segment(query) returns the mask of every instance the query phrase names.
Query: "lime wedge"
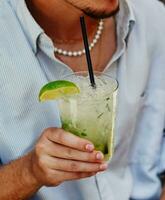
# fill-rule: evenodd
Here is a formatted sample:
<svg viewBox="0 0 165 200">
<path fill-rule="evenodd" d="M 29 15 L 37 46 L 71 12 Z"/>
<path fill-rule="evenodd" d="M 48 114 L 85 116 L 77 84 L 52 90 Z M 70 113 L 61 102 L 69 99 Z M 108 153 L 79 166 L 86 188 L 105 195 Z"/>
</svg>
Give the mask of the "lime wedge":
<svg viewBox="0 0 165 200">
<path fill-rule="evenodd" d="M 69 81 L 63 80 L 58 80 L 56 81 L 50 82 L 42 87 L 39 94 L 39 101 L 43 102 L 44 101 L 50 100 L 59 99 L 66 95 L 72 95 L 76 94 L 80 92 L 80 90 L 75 83 Z"/>
</svg>

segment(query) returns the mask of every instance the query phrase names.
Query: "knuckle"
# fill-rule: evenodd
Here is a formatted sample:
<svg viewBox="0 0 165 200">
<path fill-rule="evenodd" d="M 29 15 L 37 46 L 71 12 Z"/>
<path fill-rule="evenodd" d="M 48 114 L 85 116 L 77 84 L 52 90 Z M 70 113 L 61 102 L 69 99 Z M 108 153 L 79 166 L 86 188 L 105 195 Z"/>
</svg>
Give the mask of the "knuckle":
<svg viewBox="0 0 165 200">
<path fill-rule="evenodd" d="M 86 144 L 82 138 L 77 138 L 76 143 L 77 141 L 77 146 L 78 146 L 82 149 L 84 149 L 84 145 Z"/>
<path fill-rule="evenodd" d="M 49 128 L 45 128 L 47 129 L 44 129 L 42 133 L 42 137 L 48 134 L 49 130 Z"/>
<path fill-rule="evenodd" d="M 77 171 L 78 170 L 78 166 L 76 162 L 71 162 L 70 167 L 71 170 L 73 171 Z"/>
<path fill-rule="evenodd" d="M 47 127 L 44 131 L 44 135 L 47 135 L 45 136 L 49 135 L 48 136 L 51 135 L 54 131 L 56 128 L 50 127 L 48 129 Z"/>
<path fill-rule="evenodd" d="M 95 160 L 95 156 L 93 154 L 84 152 L 81 152 L 79 155 L 79 159 L 86 162 L 94 162 Z"/>
<path fill-rule="evenodd" d="M 42 143 L 38 143 L 37 145 L 36 143 L 35 152 L 37 156 L 38 154 L 38 156 L 42 154 L 45 150 L 45 145 Z"/>
<path fill-rule="evenodd" d="M 75 144 L 77 148 L 83 151 L 85 150 L 84 146 L 85 146 L 83 141 L 81 139 L 77 138 L 75 141 Z"/>
<path fill-rule="evenodd" d="M 61 129 L 56 127 L 50 127 L 44 130 L 44 136 L 46 136 L 48 138 L 56 138 L 54 136 L 58 135 L 59 132 L 61 132 Z"/>
<path fill-rule="evenodd" d="M 41 157 L 39 157 L 38 160 L 38 164 L 44 173 L 45 171 L 46 173 L 46 168 L 44 159 Z"/>
<path fill-rule="evenodd" d="M 66 152 L 66 156 L 69 158 L 71 158 L 73 153 L 73 150 L 71 148 L 67 148 Z"/>
<path fill-rule="evenodd" d="M 64 131 L 63 130 L 58 128 L 57 130 L 56 128 L 56 133 L 54 135 L 55 140 L 59 143 L 63 143 L 64 139 Z"/>
<path fill-rule="evenodd" d="M 95 161 L 95 156 L 93 154 L 87 153 L 86 152 L 86 156 L 85 156 L 88 162 L 89 161 Z"/>
<path fill-rule="evenodd" d="M 89 164 L 88 167 L 88 171 L 87 169 L 88 173 L 95 172 L 100 170 L 100 168 L 99 164 Z"/>
<path fill-rule="evenodd" d="M 96 170 L 94 171 L 100 171 L 100 165 L 98 164 L 97 163 L 95 168 Z"/>
<path fill-rule="evenodd" d="M 64 132 L 61 128 L 51 127 L 46 129 L 45 128 L 44 135 L 45 136 L 48 138 L 49 138 L 54 141 L 58 143 L 62 143 L 62 142 L 64 139 Z"/>
</svg>

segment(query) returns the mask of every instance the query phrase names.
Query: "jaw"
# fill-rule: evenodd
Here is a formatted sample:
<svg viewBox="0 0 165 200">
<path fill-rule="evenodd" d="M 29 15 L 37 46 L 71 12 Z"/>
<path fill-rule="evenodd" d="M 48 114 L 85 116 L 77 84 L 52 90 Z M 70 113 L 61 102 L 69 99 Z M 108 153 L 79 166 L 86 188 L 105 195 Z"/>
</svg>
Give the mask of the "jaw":
<svg viewBox="0 0 165 200">
<path fill-rule="evenodd" d="M 85 14 L 90 16 L 94 18 L 103 18 L 113 16 L 119 9 L 119 0 L 64 0 L 68 3 L 80 10 L 84 12 Z"/>
</svg>

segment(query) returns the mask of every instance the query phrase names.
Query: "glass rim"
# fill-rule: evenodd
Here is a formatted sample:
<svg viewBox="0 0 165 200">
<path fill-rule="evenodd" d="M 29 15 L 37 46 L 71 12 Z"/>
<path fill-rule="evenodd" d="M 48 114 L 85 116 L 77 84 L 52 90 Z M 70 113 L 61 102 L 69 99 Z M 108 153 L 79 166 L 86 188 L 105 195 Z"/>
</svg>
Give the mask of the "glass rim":
<svg viewBox="0 0 165 200">
<path fill-rule="evenodd" d="M 117 79 L 109 75 L 104 72 L 94 71 L 94 76 L 96 74 L 97 75 L 98 74 L 103 75 L 116 82 L 116 84 L 115 89 L 114 87 L 112 94 L 113 92 L 114 94 L 115 90 L 116 92 L 119 87 L 119 83 Z M 75 72 L 69 73 L 61 77 L 61 78 L 65 78 L 64 79 L 71 76 L 78 74 L 88 74 L 89 76 L 89 72 L 87 71 L 77 71 L 79 72 Z"/>
</svg>

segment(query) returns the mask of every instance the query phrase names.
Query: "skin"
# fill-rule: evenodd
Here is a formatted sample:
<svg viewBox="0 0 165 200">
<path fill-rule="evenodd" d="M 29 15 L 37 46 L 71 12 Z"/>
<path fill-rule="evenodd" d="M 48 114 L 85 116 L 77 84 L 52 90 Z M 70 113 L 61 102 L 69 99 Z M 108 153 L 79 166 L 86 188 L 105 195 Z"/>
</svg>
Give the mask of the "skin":
<svg viewBox="0 0 165 200">
<path fill-rule="evenodd" d="M 79 50 L 84 48 L 82 37 L 79 18 L 84 14 L 81 10 L 86 10 L 90 16 L 95 14 L 95 17 L 99 17 L 102 15 L 104 17 L 118 11 L 119 4 L 117 0 L 113 1 L 109 0 L 93 0 L 95 1 L 87 0 L 59 0 L 49 0 L 49 4 L 44 0 L 27 0 L 27 5 L 33 16 L 40 26 L 44 29 L 46 33 L 53 41 L 56 47 L 68 50 Z M 113 17 L 105 19 L 105 26 L 101 38 L 95 47 L 91 52 L 92 61 L 94 70 L 99 71 L 103 71 L 105 67 L 113 55 L 116 50 L 116 28 L 115 21 Z M 75 58 L 59 55 L 54 55 L 63 62 L 71 67 L 73 71 L 83 71 L 87 69 L 87 67 L 85 55 L 80 57 L 73 57 Z M 92 18 L 86 15 L 85 16 L 86 20 L 89 39 L 90 43 L 92 41 L 96 31 L 98 23 L 98 19 Z M 100 49 L 102 52 L 100 55 Z"/>
<path fill-rule="evenodd" d="M 85 1 L 69 0 L 64 0 L 68 3 L 72 5 L 78 9 L 82 11 L 89 16 L 93 17 L 94 18 L 104 18 L 109 17 L 114 15 L 118 9 L 119 5 L 118 1 L 116 0 L 97 0 L 93 1 L 89 0 Z"/>
<path fill-rule="evenodd" d="M 0 199 L 7 200 L 17 200 L 30 198 L 40 187 L 44 186 L 57 186 L 65 181 L 79 179 L 88 177 L 96 174 L 97 172 L 107 170 L 107 164 L 103 162 L 103 155 L 99 152 L 95 151 L 93 145 L 88 141 L 75 136 L 72 134 L 64 131 L 64 130 L 56 128 L 49 128 L 44 130 L 40 138 L 36 144 L 33 150 L 26 155 L 17 160 L 13 161 L 7 165 L 4 165 L 0 170 L 0 189 L 1 187 Z"/>
<path fill-rule="evenodd" d="M 162 192 L 160 200 L 165 200 L 165 187 L 164 187 Z"/>
<path fill-rule="evenodd" d="M 6 165 L 0 168 L 0 186 L 1 190 L 0 195 L 0 199 L 7 200 L 18 200 L 30 198 L 37 190 L 43 186 L 57 186 L 63 182 L 70 180 L 74 180 L 89 177 L 94 175 L 98 172 L 103 171 L 107 169 L 107 165 L 103 160 L 103 154 L 94 150 L 94 146 L 88 141 L 75 136 L 61 129 L 50 127 L 42 132 L 40 137 L 34 147 L 32 151 L 18 159 L 13 161 Z M 117 0 L 46 0 L 27 0 L 27 5 L 29 10 L 35 19 L 45 31 L 47 35 L 51 38 L 56 46 L 60 48 L 72 50 L 82 49 L 82 40 L 79 22 L 79 17 L 86 12 L 86 20 L 88 31 L 89 40 L 91 40 L 95 34 L 98 21 L 97 18 L 102 18 L 113 15 L 118 9 L 119 4 Z M 100 71 L 104 70 L 106 64 L 110 60 L 116 49 L 116 32 L 115 21 L 113 17 L 112 17 L 105 20 L 105 25 L 102 37 L 91 53 L 93 60 L 93 65 L 95 70 Z M 54 55 L 67 64 L 75 71 L 81 71 L 86 70 L 85 56 L 78 58 L 71 58 Z M 161 200 L 165 200 L 165 193 L 162 193 Z M 100 55 L 100 48 L 102 52 Z"/>
<path fill-rule="evenodd" d="M 94 146 L 91 142 L 76 136 L 61 129 L 53 127 L 50 127 L 43 131 L 32 151 L 18 159 L 0 168 L 0 186 L 1 190 L 0 195 L 0 199 L 7 200 L 18 200 L 30 198 L 37 190 L 43 186 L 57 186 L 62 183 L 69 180 L 74 180 L 89 177 L 94 175 L 98 172 L 103 171 L 107 169 L 107 165 L 103 160 L 103 154 L 94 150 Z M 79 18 L 83 13 L 83 11 L 97 18 L 103 15 L 102 17 L 107 17 L 107 15 L 111 15 L 118 9 L 118 0 L 91 0 L 28 0 L 26 1 L 29 10 L 35 19 L 56 44 L 60 47 L 73 49 L 76 48 L 80 49 L 82 46 L 81 32 L 79 22 Z M 112 17 L 105 22 L 105 29 L 101 39 L 92 53 L 94 64 L 94 68 L 101 71 L 116 49 L 115 25 L 114 18 Z M 82 55 L 82 58 L 68 58 L 58 57 L 64 62 L 70 66 L 75 71 L 82 69 L 86 69 L 85 62 L 83 66 L 83 63 L 85 59 Z M 88 28 L 89 38 L 91 38 L 96 30 L 98 21 L 86 15 L 86 20 Z M 99 56 L 101 47 L 103 56 Z M 107 43 L 112 45 L 106 45 Z M 68 41 L 66 45 L 66 40 Z"/>
</svg>

